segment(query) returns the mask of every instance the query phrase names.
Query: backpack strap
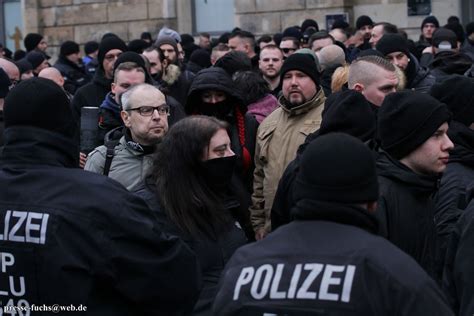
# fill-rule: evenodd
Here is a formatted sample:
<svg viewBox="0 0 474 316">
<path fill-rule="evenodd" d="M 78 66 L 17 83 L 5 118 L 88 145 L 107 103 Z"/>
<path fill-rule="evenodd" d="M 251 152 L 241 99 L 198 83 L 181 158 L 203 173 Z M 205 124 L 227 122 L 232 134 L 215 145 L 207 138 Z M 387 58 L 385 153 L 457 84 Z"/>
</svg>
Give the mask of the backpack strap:
<svg viewBox="0 0 474 316">
<path fill-rule="evenodd" d="M 115 148 L 119 143 L 120 139 L 123 134 L 122 129 L 123 131 L 123 127 L 117 127 L 107 133 L 104 139 L 104 144 L 106 147 L 106 157 L 104 165 L 103 174 L 103 175 L 108 176 L 108 175 L 110 171 L 111 164 L 115 154 Z"/>
</svg>

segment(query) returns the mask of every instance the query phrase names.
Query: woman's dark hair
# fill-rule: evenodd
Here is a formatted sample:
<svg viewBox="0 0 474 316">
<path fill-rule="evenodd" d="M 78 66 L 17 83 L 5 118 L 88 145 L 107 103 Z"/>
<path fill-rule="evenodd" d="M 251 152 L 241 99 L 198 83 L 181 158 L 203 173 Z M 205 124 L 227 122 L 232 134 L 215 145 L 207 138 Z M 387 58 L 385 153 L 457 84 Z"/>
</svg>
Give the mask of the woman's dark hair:
<svg viewBox="0 0 474 316">
<path fill-rule="evenodd" d="M 194 115 L 181 120 L 172 126 L 158 147 L 154 160 L 152 178 L 156 184 L 158 197 L 171 221 L 185 232 L 194 236 L 205 235 L 212 237 L 219 231 L 228 225 L 222 206 L 213 190 L 207 184 L 201 172 L 202 168 L 203 156 L 207 149 L 211 139 L 219 129 L 228 129 L 228 124 L 213 117 Z"/>
<path fill-rule="evenodd" d="M 242 96 L 244 100 L 244 104 L 247 106 L 261 99 L 270 93 L 270 88 L 267 82 L 262 76 L 257 73 L 253 71 L 244 71 L 235 73 L 233 80 L 237 88 Z"/>
</svg>

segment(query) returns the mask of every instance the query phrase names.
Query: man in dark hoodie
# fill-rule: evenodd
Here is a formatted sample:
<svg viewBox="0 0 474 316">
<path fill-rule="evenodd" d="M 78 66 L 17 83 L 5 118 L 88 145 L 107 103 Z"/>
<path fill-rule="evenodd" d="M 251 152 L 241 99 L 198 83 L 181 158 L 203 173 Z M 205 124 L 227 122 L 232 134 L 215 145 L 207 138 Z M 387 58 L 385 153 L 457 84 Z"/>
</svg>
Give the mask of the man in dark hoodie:
<svg viewBox="0 0 474 316">
<path fill-rule="evenodd" d="M 372 152 L 360 141 L 346 134 L 332 133 L 319 138 L 309 145 L 301 160 L 301 169 L 296 178 L 294 192 L 296 204 L 291 211 L 294 221 L 282 227 L 261 241 L 244 246 L 236 251 L 223 272 L 219 290 L 213 306 L 214 314 L 223 316 L 252 315 L 359 315 L 369 316 L 393 314 L 402 316 L 425 315 L 449 316 L 453 315 L 441 292 L 431 278 L 406 254 L 386 240 L 376 235 L 377 221 L 374 215 L 378 193 L 378 187 L 375 163 Z"/>
<path fill-rule="evenodd" d="M 113 77 L 114 64 L 120 54 L 127 50 L 126 44 L 119 38 L 115 35 L 110 35 L 104 38 L 103 38 L 99 46 L 98 60 L 99 66 L 95 74 L 93 81 L 77 90 L 73 100 L 73 105 L 76 115 L 79 121 L 82 107 L 87 106 L 91 106 L 98 107 L 102 102 L 111 88 Z"/>
<path fill-rule="evenodd" d="M 459 51 L 458 43 L 456 34 L 451 30 L 444 28 L 438 28 L 433 35 L 432 46 L 433 53 L 432 55 L 432 60 L 430 63 L 431 74 L 435 77 L 437 82 L 440 82 L 444 80 L 449 76 L 454 74 L 463 75 L 471 68 L 473 62 L 468 55 Z M 425 53 L 423 57 L 427 56 L 429 59 L 430 55 Z"/>
<path fill-rule="evenodd" d="M 421 67 L 417 59 L 409 52 L 408 41 L 399 34 L 385 34 L 378 42 L 376 45 L 376 49 L 382 53 L 390 62 L 400 68 L 404 72 L 406 79 L 406 84 L 405 88 L 420 92 L 427 93 L 435 82 L 435 77 L 429 73 L 428 69 Z"/>
<path fill-rule="evenodd" d="M 419 41 L 415 43 L 416 47 L 416 53 L 417 51 L 416 58 L 420 59 L 425 49 L 431 46 L 432 42 L 433 33 L 439 28 L 439 22 L 435 16 L 427 16 L 422 22 L 421 26 L 421 30 L 422 34 L 420 36 Z"/>
<path fill-rule="evenodd" d="M 455 75 L 441 83 L 433 86 L 430 94 L 441 102 L 445 103 L 453 114 L 453 119 L 450 123 L 448 135 L 454 144 L 454 148 L 450 153 L 450 159 L 445 171 L 441 179 L 435 214 L 435 222 L 440 243 L 441 257 L 443 260 L 446 249 L 448 240 L 454 228 L 455 223 L 467 207 L 468 188 L 474 178 L 474 133 L 473 129 L 474 117 L 474 79 L 461 76 Z"/>
<path fill-rule="evenodd" d="M 377 127 L 381 148 L 377 162 L 380 188 L 380 197 L 378 203 L 377 215 L 380 221 L 380 233 L 397 246 L 411 256 L 436 280 L 440 280 L 440 271 L 436 233 L 436 228 L 434 222 L 435 202 L 432 198 L 437 191 L 437 187 L 440 176 L 446 168 L 449 158 L 449 152 L 454 146 L 447 134 L 450 117 L 450 113 L 446 105 L 427 94 L 407 90 L 388 95 L 379 109 Z"/>
<path fill-rule="evenodd" d="M 81 62 L 79 45 L 75 42 L 71 41 L 66 41 L 61 45 L 60 50 L 60 54 L 57 61 L 53 66 L 60 71 L 64 79 L 64 89 L 73 95 L 77 90 L 79 88 L 83 86 L 89 82 L 89 76 L 85 72 L 84 67 Z"/>
</svg>

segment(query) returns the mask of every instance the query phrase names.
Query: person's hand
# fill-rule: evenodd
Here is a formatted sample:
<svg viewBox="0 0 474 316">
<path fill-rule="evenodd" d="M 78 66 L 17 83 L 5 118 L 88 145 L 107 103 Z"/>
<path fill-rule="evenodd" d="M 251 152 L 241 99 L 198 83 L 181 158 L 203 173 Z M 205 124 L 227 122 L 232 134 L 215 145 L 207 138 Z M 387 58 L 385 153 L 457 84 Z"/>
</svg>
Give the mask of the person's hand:
<svg viewBox="0 0 474 316">
<path fill-rule="evenodd" d="M 83 169 L 84 169 L 87 159 L 87 155 L 84 153 L 80 152 L 79 163 L 79 167 Z"/>
<path fill-rule="evenodd" d="M 265 229 L 263 228 L 261 228 L 257 230 L 255 234 L 255 238 L 257 241 L 262 239 L 266 237 L 267 233 Z"/>
</svg>

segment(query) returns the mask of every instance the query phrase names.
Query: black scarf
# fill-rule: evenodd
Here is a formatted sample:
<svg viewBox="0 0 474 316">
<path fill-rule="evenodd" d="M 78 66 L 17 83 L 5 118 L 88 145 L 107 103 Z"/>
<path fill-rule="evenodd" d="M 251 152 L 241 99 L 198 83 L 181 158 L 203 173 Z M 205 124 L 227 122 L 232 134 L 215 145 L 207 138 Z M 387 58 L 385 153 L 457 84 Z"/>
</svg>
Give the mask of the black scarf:
<svg viewBox="0 0 474 316">
<path fill-rule="evenodd" d="M 468 127 L 463 124 L 456 121 L 451 121 L 448 131 L 448 135 L 455 145 L 454 149 L 450 153 L 450 162 L 459 162 L 468 166 L 474 169 L 474 130 L 472 130 Z"/>
<path fill-rule="evenodd" d="M 127 146 L 133 150 L 143 153 L 145 155 L 151 154 L 155 151 L 156 147 L 155 145 L 149 146 L 140 144 L 132 139 L 130 130 L 127 128 L 125 131 L 124 135 Z"/>
</svg>

